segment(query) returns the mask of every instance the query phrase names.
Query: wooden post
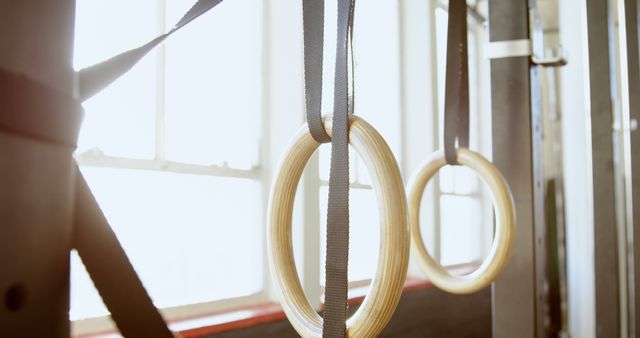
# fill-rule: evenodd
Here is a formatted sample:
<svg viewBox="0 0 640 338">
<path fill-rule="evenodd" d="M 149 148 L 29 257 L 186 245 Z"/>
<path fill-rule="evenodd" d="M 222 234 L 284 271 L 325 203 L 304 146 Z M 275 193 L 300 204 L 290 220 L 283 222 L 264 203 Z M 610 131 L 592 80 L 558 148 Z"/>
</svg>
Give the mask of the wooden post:
<svg viewBox="0 0 640 338">
<path fill-rule="evenodd" d="M 8 337 L 69 337 L 68 309 L 69 305 L 69 254 L 71 243 L 74 183 L 73 149 L 32 139 L 0 129 L 0 270 L 0 296 L 2 300 L 0 307 L 0 335 Z M 0 1 L 0 68 L 28 77 L 70 95 L 73 90 L 73 76 L 72 61 L 75 1 L 24 0 L 24 1 Z M 12 114 L 1 110 L 0 114 Z"/>
</svg>

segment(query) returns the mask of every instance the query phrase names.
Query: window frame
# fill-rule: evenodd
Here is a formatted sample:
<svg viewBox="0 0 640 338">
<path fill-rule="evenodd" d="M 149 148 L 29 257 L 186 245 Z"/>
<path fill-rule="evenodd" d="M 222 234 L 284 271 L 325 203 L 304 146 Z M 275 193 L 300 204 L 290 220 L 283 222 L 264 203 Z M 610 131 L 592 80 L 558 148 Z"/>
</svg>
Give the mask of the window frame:
<svg viewBox="0 0 640 338">
<path fill-rule="evenodd" d="M 76 154 L 75 158 L 79 166 L 128 168 L 176 173 L 252 179 L 260 182 L 263 188 L 262 211 L 266 218 L 271 181 L 277 167 L 279 159 L 290 138 L 304 124 L 304 90 L 302 57 L 290 58 L 302 52 L 302 18 L 300 5 L 287 2 L 265 2 L 262 6 L 262 69 L 261 125 L 260 164 L 249 169 L 232 168 L 225 164 L 208 166 L 166 160 L 164 133 L 166 127 L 164 117 L 164 71 L 165 45 L 159 45 L 155 56 L 158 76 L 156 92 L 155 158 L 147 160 L 106 155 L 95 149 Z M 418 111 L 411 107 L 415 94 L 403 93 L 408 83 L 417 76 L 428 77 L 419 81 L 428 89 L 427 94 L 434 103 L 437 112 L 438 86 L 428 74 L 411 74 L 413 67 L 429 69 L 430 74 L 435 74 L 437 67 L 435 31 L 435 9 L 445 7 L 440 0 L 421 1 L 411 0 L 399 4 L 400 95 L 400 145 L 399 164 L 405 179 L 428 153 L 437 148 L 439 143 L 439 115 L 434 113 L 429 123 L 423 125 L 425 110 L 433 111 L 428 104 Z M 317 151 L 307 165 L 300 187 L 302 198 L 296 201 L 303 206 L 301 214 L 295 215 L 304 226 L 294 240 L 301 243 L 295 254 L 303 258 L 299 267 L 302 285 L 313 306 L 320 310 L 323 290 L 320 281 L 320 239 L 319 195 L 320 187 L 329 184 L 320 178 Z M 271 280 L 265 244 L 263 258 L 264 278 L 262 291 L 255 294 L 236 298 L 158 309 L 169 322 L 269 303 L 277 303 L 279 296 Z M 491 124 L 488 96 L 478 94 L 477 99 L 479 127 L 479 150 L 484 154 L 490 154 L 491 148 L 490 128 Z M 73 336 L 90 335 L 97 332 L 107 332 L 115 328 L 109 316 L 72 321 Z M 480 38 L 487 28 L 470 20 L 469 29 L 476 37 L 477 69 L 483 71 L 479 63 L 484 62 Z M 422 43 L 427 50 L 428 56 L 424 61 L 406 57 L 412 50 L 411 43 Z M 405 20 L 413 20 L 427 28 L 427 33 L 433 37 L 430 42 L 425 42 L 424 36 L 411 30 Z M 429 197 L 434 205 L 435 219 L 439 220 L 440 196 L 439 180 L 434 180 L 437 187 Z M 167 29 L 165 8 L 166 0 L 158 0 L 160 4 L 158 33 Z M 424 144 L 411 139 L 411 135 L 422 132 L 431 124 L 431 135 Z M 430 235 L 435 235 L 434 257 L 439 260 L 440 252 L 439 221 Z M 488 252 L 493 235 L 492 226 L 484 226 L 486 235 L 482 252 Z M 371 189 L 371 185 L 361 183 L 356 175 L 350 186 L 354 189 Z M 431 17 L 417 18 L 415 13 L 423 7 L 430 9 Z M 423 274 L 414 267 L 410 268 L 409 276 L 423 280 Z M 353 287 L 361 289 L 368 285 L 366 280 L 350 282 Z M 484 224 L 492 224 L 492 215 L 483 215 Z M 490 199 L 482 198 L 485 210 L 492 205 Z M 478 82 L 487 80 L 488 73 L 477 75 Z M 411 146 L 416 144 L 425 148 L 417 152 Z M 265 229 L 260 234 L 265 241 Z"/>
<path fill-rule="evenodd" d="M 266 191 L 266 195 L 261 198 L 261 211 L 263 215 L 267 215 L 268 194 L 271 178 L 262 162 L 247 169 L 231 167 L 227 163 L 207 165 L 174 161 L 166 159 L 166 122 L 165 115 L 166 109 L 165 99 L 166 45 L 161 43 L 151 55 L 145 57 L 155 57 L 156 73 L 155 103 L 156 107 L 154 114 L 155 122 L 154 145 L 154 159 L 145 159 L 122 156 L 114 156 L 105 154 L 97 147 L 80 152 L 76 152 L 73 156 L 78 166 L 83 167 L 126 169 L 183 174 L 202 175 L 225 178 L 238 178 L 255 180 L 263 187 L 262 191 Z M 263 288 L 260 292 L 249 295 L 200 303 L 175 306 L 158 309 L 165 319 L 170 322 L 191 318 L 248 306 L 270 302 L 274 300 L 269 283 L 268 266 L 265 261 L 262 265 L 264 272 Z M 104 332 L 110 332 L 115 329 L 115 325 L 111 320 L 109 314 L 105 316 L 71 320 L 72 336 L 91 336 Z M 166 19 L 166 5 L 168 0 L 157 0 L 157 16 L 156 35 L 163 34 L 170 26 Z M 268 105 L 266 85 L 263 84 L 259 99 L 261 100 L 260 118 L 265 122 L 268 117 Z M 259 151 L 259 160 L 263 161 L 269 153 L 267 131 L 263 126 L 262 131 L 263 140 L 267 140 L 267 147 L 263 141 Z M 261 5 L 260 12 L 263 28 L 268 24 L 266 5 Z M 260 39 L 262 43 L 261 54 L 266 55 L 265 28 Z M 266 83 L 266 77 L 263 72 L 259 81 Z M 260 228 L 262 232 L 255 234 L 264 238 L 264 229 Z M 266 251 L 263 255 L 266 259 Z"/>
</svg>

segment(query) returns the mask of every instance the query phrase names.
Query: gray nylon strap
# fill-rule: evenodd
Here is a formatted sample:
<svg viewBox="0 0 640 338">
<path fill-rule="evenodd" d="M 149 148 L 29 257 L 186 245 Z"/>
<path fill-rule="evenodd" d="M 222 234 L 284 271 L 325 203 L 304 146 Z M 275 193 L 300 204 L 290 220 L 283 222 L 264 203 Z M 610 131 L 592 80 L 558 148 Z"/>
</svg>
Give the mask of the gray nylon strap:
<svg viewBox="0 0 640 338">
<path fill-rule="evenodd" d="M 164 338 L 172 338 L 173 336 L 149 297 L 129 261 L 115 234 L 109 225 L 80 171 L 76 168 L 76 183 L 75 207 L 73 231 L 73 244 L 77 251 L 118 328 L 124 337 L 143 338 L 151 337 Z"/>
<path fill-rule="evenodd" d="M 457 165 L 456 142 L 458 147 L 468 148 L 469 144 L 469 92 L 467 38 L 467 9 L 465 0 L 449 0 L 447 47 L 445 90 L 444 123 L 444 147 L 447 164 Z"/>
<path fill-rule="evenodd" d="M 349 169 L 348 136 L 350 108 L 352 104 L 352 96 L 349 89 L 349 56 L 350 38 L 352 34 L 352 25 L 354 0 L 338 0 L 338 20 L 334 90 L 334 111 L 331 142 L 332 146 L 327 218 L 326 261 L 325 302 L 323 328 L 323 337 L 343 338 L 346 334 L 348 283 L 349 212 Z"/>
<path fill-rule="evenodd" d="M 304 59 L 305 96 L 306 102 L 306 115 L 308 127 L 311 135 L 318 143 L 327 143 L 331 140 L 326 132 L 322 123 L 321 109 L 322 99 L 323 67 L 324 23 L 324 0 L 303 0 Z M 355 78 L 353 71 L 354 67 L 353 48 L 352 40 L 353 32 L 353 22 L 354 6 L 352 6 L 348 23 L 349 35 L 348 39 L 349 47 L 350 72 L 349 77 L 350 82 L 349 91 L 349 111 L 354 112 L 354 98 L 353 93 Z"/>
<path fill-rule="evenodd" d="M 160 36 L 137 48 L 125 52 L 100 63 L 81 70 L 78 73 L 79 100 L 84 101 L 104 89 L 128 71 L 153 49 L 171 35 L 186 25 L 222 2 L 222 0 L 198 0 L 187 12 L 170 31 Z"/>
<path fill-rule="evenodd" d="M 327 219 L 327 248 L 323 337 L 344 337 L 346 333 L 348 274 L 349 211 L 348 204 L 349 175 L 348 136 L 348 116 L 353 110 L 353 50 L 352 45 L 354 0 L 338 0 L 338 26 L 334 88 L 334 115 L 332 129 L 332 139 L 327 135 L 322 124 L 321 113 L 324 12 L 324 0 L 303 0 L 303 10 L 306 110 L 308 126 L 311 134 L 318 143 L 332 142 L 332 148 Z"/>
<path fill-rule="evenodd" d="M 324 25 L 324 0 L 303 0 L 302 4 L 303 8 L 304 62 L 305 91 L 306 99 L 306 115 L 308 127 L 311 135 L 318 143 L 325 143 L 330 142 L 330 138 L 326 132 L 322 123 L 321 111 L 322 93 L 323 65 Z"/>
</svg>

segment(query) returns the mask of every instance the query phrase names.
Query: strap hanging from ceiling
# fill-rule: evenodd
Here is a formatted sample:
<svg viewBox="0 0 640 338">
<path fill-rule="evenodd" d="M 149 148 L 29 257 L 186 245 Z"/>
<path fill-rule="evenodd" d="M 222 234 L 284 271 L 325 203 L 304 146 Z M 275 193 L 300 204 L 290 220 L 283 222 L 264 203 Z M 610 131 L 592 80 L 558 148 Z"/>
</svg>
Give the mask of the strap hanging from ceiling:
<svg viewBox="0 0 640 338">
<path fill-rule="evenodd" d="M 309 130 L 314 139 L 321 144 L 331 141 L 331 158 L 327 222 L 327 248 L 323 337 L 344 337 L 346 332 L 348 277 L 349 211 L 349 162 L 348 145 L 349 115 L 353 113 L 353 54 L 352 49 L 353 19 L 355 0 L 338 0 L 337 38 L 334 85 L 334 103 L 332 129 L 332 137 L 329 137 L 323 127 L 321 114 L 324 11 L 324 1 L 312 0 L 303 0 L 303 11 L 306 111 Z"/>
<path fill-rule="evenodd" d="M 321 115 L 323 64 L 324 28 L 324 0 L 303 0 L 302 4 L 303 8 L 304 52 L 304 67 L 306 110 L 306 117 L 309 130 L 313 138 L 319 143 L 327 143 L 331 140 L 324 128 Z"/>
<path fill-rule="evenodd" d="M 515 230 L 515 208 L 511 192 L 507 182 L 495 166 L 480 154 L 469 150 L 469 93 L 467 35 L 467 8 L 465 0 L 449 0 L 445 95 L 443 149 L 436 151 L 423 163 L 408 183 L 410 217 L 412 233 L 412 245 L 416 254 L 418 263 L 430 280 L 440 288 L 453 293 L 471 293 L 486 287 L 494 281 L 507 264 L 513 246 Z M 430 256 L 422 238 L 419 212 L 424 191 L 427 184 L 435 175 L 439 169 L 447 164 L 465 166 L 475 171 L 491 190 L 496 222 L 494 239 L 489 255 L 476 270 L 462 277 L 451 274 Z"/>
<path fill-rule="evenodd" d="M 137 64 L 142 58 L 171 35 L 185 26 L 189 23 L 216 6 L 222 2 L 222 0 L 198 0 L 172 28 L 169 32 L 161 35 L 141 46 L 117 55 L 107 60 L 79 71 L 78 78 L 79 100 L 84 101 L 107 87 Z"/>
<path fill-rule="evenodd" d="M 444 121 L 444 147 L 447 164 L 458 165 L 456 147 L 469 148 L 469 90 L 468 67 L 467 24 L 467 8 L 465 0 L 452 0 L 449 2 L 448 23 L 447 48 L 445 90 Z"/>
<path fill-rule="evenodd" d="M 21 74 L 16 74 L 8 70 L 0 69 L 0 102 L 3 102 L 3 109 L 6 113 L 0 115 L 0 129 L 34 139 L 75 148 L 83 115 L 81 103 L 107 87 L 137 64 L 145 55 L 171 35 L 219 4 L 223 0 L 198 0 L 168 32 L 157 37 L 144 45 L 117 55 L 105 61 L 81 70 L 77 74 L 78 98 L 58 91 Z M 36 96 L 39 100 L 32 100 Z"/>
<path fill-rule="evenodd" d="M 324 30 L 324 0 L 303 0 L 304 59 L 305 94 L 306 104 L 306 117 L 309 130 L 314 139 L 319 143 L 328 143 L 331 139 L 324 129 L 322 122 L 321 106 L 322 100 L 323 66 Z M 348 45 L 349 75 L 349 84 L 348 88 L 349 92 L 349 112 L 354 112 L 354 99 L 353 92 L 355 80 L 353 71 L 354 67 L 353 48 L 353 18 L 355 5 L 351 5 L 348 21 L 348 36 L 347 41 Z"/>
<path fill-rule="evenodd" d="M 169 36 L 222 2 L 222 0 L 198 0 L 170 31 L 137 48 L 123 53 L 103 62 L 79 71 L 78 80 L 79 97 L 73 97 L 23 75 L 0 68 L 0 100 L 3 104 L 0 120 L 0 130 L 60 146 L 75 148 L 82 118 L 82 108 L 80 103 L 108 86 L 133 67 L 145 55 Z M 125 253 L 91 193 L 79 170 L 76 170 L 76 198 L 73 246 L 77 250 L 106 305 L 122 334 L 127 337 L 137 338 L 156 337 L 174 337 L 152 302 L 130 263 Z"/>
<path fill-rule="evenodd" d="M 349 209 L 349 164 L 348 141 L 350 106 L 348 72 L 348 52 L 349 22 L 352 17 L 352 9 L 355 0 L 338 0 L 338 24 L 336 54 L 334 86 L 334 114 L 332 128 L 332 143 L 327 220 L 326 256 L 325 275 L 325 303 L 323 329 L 323 337 L 340 338 L 345 337 L 346 331 L 348 284 Z"/>
<path fill-rule="evenodd" d="M 91 193 L 79 170 L 77 170 L 76 218 L 74 225 L 74 239 L 73 244 L 122 334 L 127 337 L 137 338 L 156 337 L 174 337 L 151 300 L 130 263 L 125 253 Z M 125 52 L 103 62 L 78 71 L 79 101 L 83 101 L 107 87 L 133 67 L 147 54 L 169 36 L 219 4 L 223 0 L 198 0 L 170 31 L 137 48 Z M 103 259 L 109 257 L 108 262 Z"/>
</svg>

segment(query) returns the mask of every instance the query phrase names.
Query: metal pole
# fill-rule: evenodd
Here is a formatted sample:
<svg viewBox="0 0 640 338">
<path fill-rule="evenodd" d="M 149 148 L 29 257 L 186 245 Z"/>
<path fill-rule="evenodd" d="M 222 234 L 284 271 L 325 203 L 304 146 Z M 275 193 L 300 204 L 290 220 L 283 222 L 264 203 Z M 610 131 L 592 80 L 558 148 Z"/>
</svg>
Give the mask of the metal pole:
<svg viewBox="0 0 640 338">
<path fill-rule="evenodd" d="M 594 260 L 595 268 L 595 303 L 596 337 L 620 337 L 620 297 L 618 261 L 618 251 L 616 219 L 614 163 L 612 125 L 613 117 L 611 91 L 609 41 L 610 20 L 608 1 L 586 0 L 587 28 L 588 84 L 588 112 L 591 124 L 587 126 L 591 135 L 591 160 L 593 199 Z"/>
<path fill-rule="evenodd" d="M 540 162 L 541 151 L 540 136 L 540 122 L 534 118 L 532 110 L 530 60 L 528 56 L 495 59 L 491 61 L 491 83 L 493 150 L 493 161 L 507 179 L 512 190 L 516 206 L 517 220 L 516 238 L 512 255 L 508 265 L 493 287 L 493 337 L 500 338 L 514 337 L 533 338 L 543 334 L 542 319 L 537 313 L 542 310 L 538 303 L 543 292 L 539 284 L 537 269 L 540 257 L 536 257 L 536 239 L 539 235 L 540 226 L 544 216 L 542 212 L 543 198 L 541 181 L 542 177 Z M 489 32 L 490 42 L 529 39 L 528 5 L 526 0 L 489 0 Z"/>
<path fill-rule="evenodd" d="M 638 24 L 639 10 L 637 0 L 624 0 L 623 15 L 625 21 L 618 24 L 624 25 L 624 43 L 627 54 L 622 57 L 626 59 L 626 72 L 621 78 L 627 81 L 621 86 L 627 91 L 621 95 L 626 96 L 626 114 L 623 114 L 625 121 L 622 126 L 623 133 L 628 134 L 629 143 L 624 145 L 629 147 L 625 157 L 630 164 L 626 173 L 626 184 L 630 191 L 626 194 L 629 200 L 627 204 L 628 224 L 632 240 L 630 273 L 632 276 L 629 291 L 632 297 L 629 305 L 631 318 L 629 318 L 630 334 L 635 336 L 640 326 L 640 269 L 640 134 L 637 130 L 637 124 L 640 119 L 640 70 L 640 58 Z"/>
</svg>

